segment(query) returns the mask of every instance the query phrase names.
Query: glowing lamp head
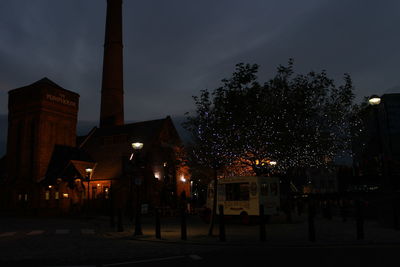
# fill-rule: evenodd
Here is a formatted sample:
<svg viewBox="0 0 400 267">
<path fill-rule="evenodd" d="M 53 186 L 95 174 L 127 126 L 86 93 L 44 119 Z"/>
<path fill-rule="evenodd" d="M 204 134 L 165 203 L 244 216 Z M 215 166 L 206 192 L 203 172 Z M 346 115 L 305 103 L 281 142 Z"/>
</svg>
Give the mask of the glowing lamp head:
<svg viewBox="0 0 400 267">
<path fill-rule="evenodd" d="M 372 95 L 369 99 L 368 101 L 370 105 L 375 106 L 380 104 L 381 100 L 381 98 L 380 97 L 376 95 Z"/>
<path fill-rule="evenodd" d="M 182 182 L 186 182 L 186 180 L 184 176 L 182 175 L 180 179 L 181 181 Z"/>
<path fill-rule="evenodd" d="M 277 162 L 275 161 L 271 161 L 268 163 L 272 166 L 278 165 L 277 164 Z"/>
<path fill-rule="evenodd" d="M 131 144 L 133 149 L 135 150 L 139 150 L 143 148 L 143 144 L 144 143 L 136 142 Z"/>
<path fill-rule="evenodd" d="M 92 168 L 87 168 L 85 169 L 86 173 L 86 179 L 91 179 L 92 174 L 93 170 Z"/>
</svg>

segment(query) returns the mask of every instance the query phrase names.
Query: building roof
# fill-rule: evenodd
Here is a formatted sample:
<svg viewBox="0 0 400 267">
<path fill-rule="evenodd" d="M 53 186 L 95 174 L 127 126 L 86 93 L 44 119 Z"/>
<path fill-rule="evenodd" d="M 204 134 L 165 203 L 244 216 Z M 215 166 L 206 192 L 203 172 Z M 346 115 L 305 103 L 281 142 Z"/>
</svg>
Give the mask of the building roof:
<svg viewBox="0 0 400 267">
<path fill-rule="evenodd" d="M 167 118 L 161 119 L 138 122 L 110 127 L 100 128 L 94 127 L 87 135 L 83 136 L 78 136 L 77 139 L 78 146 L 82 147 L 90 138 L 94 138 L 112 136 L 124 135 L 128 135 L 129 139 L 128 141 L 136 142 L 136 141 L 144 143 L 151 143 L 157 140 L 159 140 L 159 136 L 166 125 L 171 126 L 173 131 L 172 135 L 178 140 L 180 140 L 179 136 L 171 120 L 170 116 L 165 117 Z"/>
<path fill-rule="evenodd" d="M 156 147 L 175 146 L 182 143 L 170 117 L 169 116 L 163 119 L 153 120 L 133 123 L 117 126 L 99 128 L 95 127 L 86 137 L 78 138 L 80 142 L 78 146 L 91 155 L 97 164 L 92 176 L 93 179 L 115 179 L 121 176 L 124 171 L 125 160 L 129 159 L 132 149 L 129 143 L 138 142 L 144 143 L 143 154 L 146 154 Z"/>
<path fill-rule="evenodd" d="M 29 85 L 17 88 L 9 91 L 11 94 L 17 91 L 24 90 L 37 90 L 43 88 L 54 88 L 79 96 L 80 95 L 76 93 L 68 90 L 62 87 L 48 78 L 46 77 L 43 78 Z"/>
<path fill-rule="evenodd" d="M 55 182 L 57 178 L 75 178 L 69 176 L 73 175 L 77 175 L 80 177 L 85 177 L 84 169 L 89 167 L 93 168 L 95 163 L 88 154 L 78 148 L 61 145 L 55 145 L 48 167 L 46 174 L 43 181 L 51 184 Z M 73 172 L 71 172 L 71 167 L 73 168 Z"/>
</svg>

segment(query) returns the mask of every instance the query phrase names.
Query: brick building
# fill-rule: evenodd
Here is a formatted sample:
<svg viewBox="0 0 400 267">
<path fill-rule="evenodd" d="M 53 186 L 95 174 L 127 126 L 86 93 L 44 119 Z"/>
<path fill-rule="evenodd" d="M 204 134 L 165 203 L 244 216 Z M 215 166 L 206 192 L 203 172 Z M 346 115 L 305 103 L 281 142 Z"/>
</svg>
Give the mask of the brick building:
<svg viewBox="0 0 400 267">
<path fill-rule="evenodd" d="M 76 142 L 76 129 L 79 100 L 79 95 L 63 88 L 46 78 L 44 78 L 32 84 L 9 91 L 8 118 L 8 132 L 6 164 L 7 172 L 6 183 L 12 185 L 12 190 L 7 192 L 14 196 L 8 199 L 15 199 L 19 202 L 36 201 L 35 206 L 39 205 L 38 201 L 40 192 L 38 184 L 45 176 L 49 162 L 53 152 L 54 145 L 58 144 L 61 145 L 74 146 Z M 16 205 L 15 201 L 12 201 L 11 205 Z"/>
<path fill-rule="evenodd" d="M 46 78 L 30 85 L 9 91 L 9 121 L 6 157 L 0 159 L 0 181 L 2 185 L 1 203 L 3 208 L 65 212 L 80 212 L 84 208 L 88 211 L 104 211 L 107 206 L 129 210 L 134 208 L 134 199 L 140 199 L 142 203 L 150 206 L 174 206 L 177 197 L 184 191 L 188 197 L 190 193 L 190 185 L 187 168 L 180 164 L 179 157 L 182 152 L 181 141 L 170 117 L 158 120 L 124 124 L 122 18 L 122 0 L 108 0 L 104 51 L 99 128 L 95 127 L 86 136 L 76 137 L 76 130 L 79 101 L 79 95 L 65 89 Z M 139 151 L 133 151 L 132 142 L 140 142 L 144 147 Z"/>
</svg>

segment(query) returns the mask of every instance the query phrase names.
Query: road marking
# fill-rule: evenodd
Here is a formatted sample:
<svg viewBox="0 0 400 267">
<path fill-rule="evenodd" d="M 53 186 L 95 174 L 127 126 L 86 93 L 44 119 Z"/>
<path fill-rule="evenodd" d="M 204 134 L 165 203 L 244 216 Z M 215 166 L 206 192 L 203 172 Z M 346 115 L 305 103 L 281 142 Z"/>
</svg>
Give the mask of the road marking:
<svg viewBox="0 0 400 267">
<path fill-rule="evenodd" d="M 202 260 L 203 258 L 197 255 L 189 255 L 189 259 L 190 258 L 193 260 Z"/>
<path fill-rule="evenodd" d="M 57 234 L 67 234 L 71 231 L 68 229 L 58 229 L 54 232 Z"/>
<path fill-rule="evenodd" d="M 186 258 L 186 256 L 174 256 L 172 257 L 158 258 L 152 259 L 142 260 L 127 262 L 116 263 L 110 264 L 103 264 L 103 266 L 116 266 L 132 264 L 146 263 L 153 262 L 162 261 L 178 259 Z"/>
<path fill-rule="evenodd" d="M 0 233 L 0 237 L 7 237 L 12 236 L 16 234 L 16 232 L 6 232 L 1 234 Z"/>
<path fill-rule="evenodd" d="M 81 233 L 84 234 L 95 234 L 94 229 L 81 229 Z"/>
<path fill-rule="evenodd" d="M 40 235 L 44 233 L 44 231 L 42 230 L 34 230 L 28 233 L 26 234 L 30 236 L 36 235 Z"/>
</svg>

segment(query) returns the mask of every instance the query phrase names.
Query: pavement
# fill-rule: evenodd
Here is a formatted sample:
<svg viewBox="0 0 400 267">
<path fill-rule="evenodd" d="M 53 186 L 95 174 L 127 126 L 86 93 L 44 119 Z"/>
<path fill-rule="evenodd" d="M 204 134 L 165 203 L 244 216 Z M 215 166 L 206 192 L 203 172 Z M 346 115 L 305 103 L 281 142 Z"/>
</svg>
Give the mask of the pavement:
<svg viewBox="0 0 400 267">
<path fill-rule="evenodd" d="M 305 215 L 301 216 L 293 216 L 293 223 L 286 223 L 284 216 L 274 216 L 266 226 L 266 242 L 259 241 L 259 228 L 258 224 L 242 225 L 234 221 L 226 221 L 226 242 L 220 241 L 218 235 L 218 223 L 214 229 L 214 236 L 207 236 L 208 224 L 204 223 L 196 214 L 187 217 L 187 240 L 181 240 L 180 218 L 170 217 L 161 217 L 161 239 L 155 238 L 155 225 L 154 218 L 150 216 L 143 216 L 143 236 L 134 236 L 134 224 L 127 220 L 124 221 L 124 232 L 118 232 L 109 226 L 109 217 L 76 218 L 2 217 L 0 223 L 0 266 L 19 266 L 24 263 L 30 266 L 64 266 L 69 265 L 118 266 L 119 262 L 139 264 L 161 261 L 179 262 L 191 265 L 200 260 L 206 255 L 215 255 L 218 251 L 222 254 L 234 251 L 255 251 L 268 249 L 329 248 L 346 248 L 350 247 L 369 248 L 379 246 L 400 247 L 400 231 L 379 225 L 376 221 L 368 220 L 364 226 L 365 236 L 364 240 L 357 240 L 355 219 L 350 218 L 344 223 L 341 218 L 335 217 L 330 221 L 317 216 L 315 223 L 316 229 L 316 242 L 308 242 L 308 227 Z"/>
<path fill-rule="evenodd" d="M 357 244 L 361 245 L 372 244 L 400 244 L 400 231 L 389 227 L 383 227 L 377 221 L 371 220 L 364 221 L 364 240 L 357 240 L 357 230 L 355 218 L 349 218 L 345 223 L 340 217 L 334 217 L 330 220 L 324 219 L 320 216 L 315 219 L 316 241 L 311 243 L 308 239 L 308 223 L 305 215 L 301 216 L 292 215 L 292 222 L 287 224 L 285 216 L 281 215 L 279 216 L 274 216 L 266 226 L 266 241 L 260 242 L 260 226 L 256 223 L 248 225 L 242 225 L 234 220 L 225 222 L 226 241 L 224 242 L 219 240 L 219 227 L 218 223 L 214 226 L 213 236 L 208 236 L 208 225 L 202 221 L 197 217 L 189 217 L 187 221 L 187 240 L 181 240 L 181 228 L 178 220 L 174 218 L 167 218 L 162 222 L 161 229 L 161 239 L 155 238 L 155 229 L 154 224 L 149 221 L 143 226 L 143 236 L 137 236 L 133 238 L 136 240 L 158 242 L 204 244 L 240 245 L 301 246 L 307 246 L 342 245 Z"/>
</svg>

